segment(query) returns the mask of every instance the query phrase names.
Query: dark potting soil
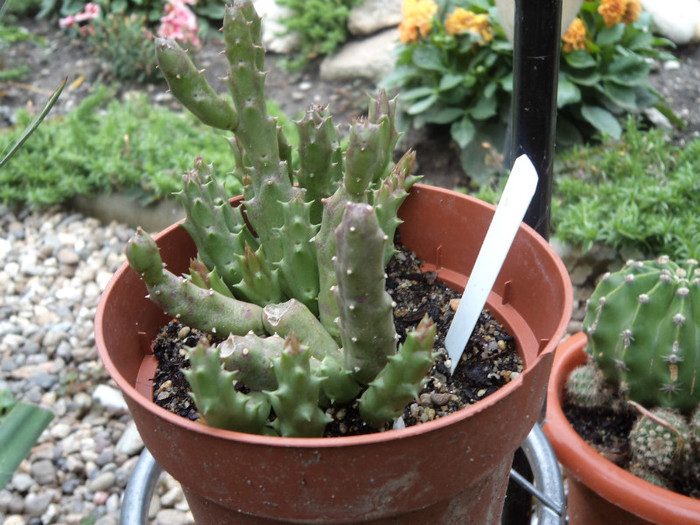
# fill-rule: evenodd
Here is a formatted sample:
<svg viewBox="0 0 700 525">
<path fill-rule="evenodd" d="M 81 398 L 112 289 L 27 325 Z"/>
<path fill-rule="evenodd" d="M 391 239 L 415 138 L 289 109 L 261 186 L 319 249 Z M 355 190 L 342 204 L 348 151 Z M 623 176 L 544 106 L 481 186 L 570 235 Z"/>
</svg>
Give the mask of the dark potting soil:
<svg viewBox="0 0 700 525">
<path fill-rule="evenodd" d="M 516 350 L 514 338 L 486 311 L 482 313 L 464 354 L 453 375 L 449 376 L 446 364 L 448 358 L 443 343 L 456 309 L 460 295 L 436 279 L 436 273 L 421 272 L 419 259 L 399 245 L 399 251 L 392 259 L 387 269 L 387 290 L 396 304 L 394 311 L 396 329 L 402 342 L 407 334 L 427 313 L 438 326 L 435 347 L 437 355 L 434 365 L 429 372 L 427 382 L 417 398 L 406 407 L 403 418 L 407 426 L 418 424 L 446 415 L 485 398 L 516 377 L 524 368 Z M 189 367 L 186 347 L 194 347 L 200 338 L 211 336 L 173 321 L 164 327 L 154 342 L 154 353 L 159 363 L 153 386 L 153 398 L 155 403 L 181 416 L 194 420 L 198 419 L 197 410 L 182 370 Z M 326 436 L 341 436 L 365 434 L 378 431 L 363 423 L 356 403 L 335 405 L 326 411 L 333 418 L 326 428 Z M 238 385 L 244 392 L 246 386 Z"/>
<path fill-rule="evenodd" d="M 630 471 L 632 467 L 632 457 L 628 437 L 633 425 L 639 416 L 639 412 L 629 405 L 623 397 L 616 394 L 608 406 L 600 408 L 584 408 L 569 402 L 565 398 L 562 409 L 567 419 L 577 433 L 593 448 L 601 455 L 621 468 Z M 691 476 L 681 476 L 676 479 L 670 480 L 674 492 L 692 497 L 698 497 L 699 491 Z"/>
</svg>

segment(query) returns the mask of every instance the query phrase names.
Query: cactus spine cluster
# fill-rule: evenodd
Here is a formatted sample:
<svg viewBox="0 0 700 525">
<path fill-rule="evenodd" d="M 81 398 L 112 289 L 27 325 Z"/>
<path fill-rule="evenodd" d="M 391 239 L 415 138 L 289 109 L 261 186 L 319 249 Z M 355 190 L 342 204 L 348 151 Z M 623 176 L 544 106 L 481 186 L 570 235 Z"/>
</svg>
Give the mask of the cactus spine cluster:
<svg viewBox="0 0 700 525">
<path fill-rule="evenodd" d="M 583 327 L 588 337 L 587 351 L 592 360 L 572 372 L 567 383 L 569 401 L 582 407 L 607 406 L 616 409 L 610 393 L 613 388 L 640 414 L 628 437 L 632 458 L 631 471 L 640 477 L 661 486 L 673 488 L 670 478 L 676 476 L 684 477 L 691 486 L 700 486 L 700 469 L 688 466 L 700 464 L 700 441 L 697 436 L 700 413 L 700 264 L 692 258 L 678 265 L 664 255 L 654 260 L 628 262 L 620 271 L 604 275 L 590 298 Z"/>
<path fill-rule="evenodd" d="M 394 123 L 396 103 L 382 91 L 371 102 L 367 118 L 351 123 L 347 150 L 343 153 L 333 120 L 324 107 L 311 107 L 297 125 L 301 142 L 294 152 L 277 123 L 266 111 L 260 20 L 250 0 L 237 0 L 225 9 L 223 31 L 229 68 L 225 81 L 231 98 L 217 95 L 187 55 L 173 40 L 156 39 L 157 60 L 173 94 L 204 123 L 233 133 L 230 143 L 236 166 L 235 171 L 244 188 L 242 207 L 231 207 L 222 186 L 217 183 L 212 168 L 199 157 L 184 178 L 179 197 L 188 215 L 183 225 L 197 245 L 198 255 L 186 277 L 177 277 L 165 269 L 154 240 L 140 229 L 127 247 L 128 261 L 143 279 L 154 302 L 183 323 L 226 338 L 216 346 L 201 344 L 190 351 L 191 369 L 186 373 L 204 423 L 227 429 L 292 436 L 321 436 L 328 419 L 324 411 L 331 403 L 349 403 L 361 393 L 359 404 L 365 422 L 380 429 L 397 416 L 418 391 L 431 364 L 435 326 L 426 318 L 398 349 L 391 298 L 385 291 L 385 267 L 392 254 L 398 209 L 417 178 L 410 174 L 416 157 L 410 152 L 394 165 L 390 162 L 398 136 Z M 245 395 L 235 384 L 245 384 Z"/>
</svg>

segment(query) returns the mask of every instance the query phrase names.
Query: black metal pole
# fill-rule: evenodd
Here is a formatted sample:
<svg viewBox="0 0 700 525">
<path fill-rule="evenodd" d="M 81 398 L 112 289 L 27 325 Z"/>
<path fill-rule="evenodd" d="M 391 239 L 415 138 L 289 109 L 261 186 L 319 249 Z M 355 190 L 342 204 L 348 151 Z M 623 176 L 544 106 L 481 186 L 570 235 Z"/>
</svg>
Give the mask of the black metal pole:
<svg viewBox="0 0 700 525">
<path fill-rule="evenodd" d="M 549 239 L 554 144 L 556 121 L 556 105 L 560 50 L 562 0 L 515 0 L 512 129 L 510 155 L 510 165 L 522 154 L 528 155 L 539 175 L 539 182 L 531 204 L 524 218 L 524 222 L 533 227 L 545 239 Z M 509 486 L 512 511 L 517 518 L 511 523 L 526 523 L 522 516 L 529 516 L 531 497 L 521 487 Z M 520 450 L 515 454 L 513 466 L 518 472 L 526 472 L 529 467 Z"/>
<path fill-rule="evenodd" d="M 523 220 L 548 240 L 549 234 L 554 144 L 556 121 L 556 105 L 560 50 L 562 0 L 515 0 L 513 105 L 511 163 L 522 154 L 528 154 L 539 175 L 539 183 L 533 200 Z"/>
</svg>

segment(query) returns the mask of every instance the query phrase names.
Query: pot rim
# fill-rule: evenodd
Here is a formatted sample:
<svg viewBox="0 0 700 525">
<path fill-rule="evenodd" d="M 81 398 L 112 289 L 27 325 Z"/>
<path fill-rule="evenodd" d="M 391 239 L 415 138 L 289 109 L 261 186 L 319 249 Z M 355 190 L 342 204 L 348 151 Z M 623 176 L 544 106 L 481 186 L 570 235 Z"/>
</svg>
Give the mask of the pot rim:
<svg viewBox="0 0 700 525">
<path fill-rule="evenodd" d="M 609 461 L 592 448 L 571 426 L 565 416 L 561 405 L 566 379 L 571 371 L 578 365 L 584 362 L 587 356 L 585 349 L 587 342 L 586 333 L 578 332 L 564 341 L 557 350 L 548 386 L 546 418 L 543 428 L 559 460 L 571 476 L 610 502 L 642 518 L 658 523 L 697 524 L 700 513 L 700 500 L 682 495 L 647 482 Z"/>
<path fill-rule="evenodd" d="M 406 439 L 432 431 L 443 429 L 483 411 L 500 402 L 522 386 L 525 374 L 531 371 L 555 352 L 559 341 L 566 331 L 573 307 L 573 293 L 566 268 L 549 243 L 527 224 L 521 223 L 520 227 L 530 233 L 531 242 L 538 244 L 543 250 L 552 254 L 554 263 L 567 282 L 564 288 L 564 311 L 561 316 L 561 320 L 550 340 L 540 346 L 535 359 L 529 363 L 520 375 L 481 401 L 446 416 L 419 425 L 358 436 L 351 436 L 299 438 L 257 435 L 215 428 L 179 416 L 157 405 L 142 394 L 121 373 L 109 355 L 103 329 L 105 317 L 105 298 L 127 272 L 133 272 L 126 261 L 116 271 L 102 293 L 95 317 L 95 339 L 100 358 L 108 373 L 122 390 L 129 393 L 126 397 L 137 402 L 148 411 L 171 424 L 182 427 L 190 431 L 218 438 L 271 447 L 311 449 L 362 446 L 372 443 L 390 442 L 399 439 Z M 418 183 L 412 187 L 411 192 L 430 191 L 449 197 L 458 196 L 495 212 L 495 206 L 468 195 L 441 188 Z M 156 241 L 181 225 L 183 219 L 154 236 Z M 492 292 L 486 305 L 496 305 L 500 297 Z M 518 313 L 514 312 L 519 321 L 524 322 Z"/>
</svg>

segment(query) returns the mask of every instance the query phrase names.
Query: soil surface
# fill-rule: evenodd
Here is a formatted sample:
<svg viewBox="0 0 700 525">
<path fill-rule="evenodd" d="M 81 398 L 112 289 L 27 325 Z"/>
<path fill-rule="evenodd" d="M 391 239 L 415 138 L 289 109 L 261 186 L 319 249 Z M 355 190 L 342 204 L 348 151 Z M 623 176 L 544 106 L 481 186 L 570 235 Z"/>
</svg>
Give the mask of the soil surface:
<svg viewBox="0 0 700 525">
<path fill-rule="evenodd" d="M 17 108 L 38 109 L 63 78 L 68 78 L 68 85 L 52 113 L 64 113 L 77 106 L 82 99 L 93 91 L 96 84 L 110 82 L 108 69 L 97 57 L 90 54 L 81 41 L 60 30 L 56 21 L 22 19 L 16 23 L 42 38 L 44 43 L 20 42 L 3 51 L 4 68 L 27 64 L 30 72 L 16 82 L 0 82 L 0 127 L 9 125 Z M 291 73 L 281 67 L 282 56 L 268 54 L 265 67 L 269 70 L 266 85 L 269 98 L 275 100 L 287 114 L 295 118 L 312 104 L 328 104 L 337 124 L 341 124 L 341 133 L 353 118 L 361 116 L 366 109 L 368 93 L 375 88 L 370 82 L 358 79 L 346 82 L 324 82 L 319 77 L 319 62 L 311 63 L 303 72 Z M 688 45 L 674 51 L 680 62 L 672 64 L 656 64 L 650 82 L 666 100 L 675 113 L 687 123 L 687 128 L 673 130 L 672 140 L 681 145 L 690 138 L 700 136 L 700 45 Z M 431 127 L 407 132 L 399 145 L 402 152 L 409 148 L 417 149 L 417 172 L 426 175 L 426 182 L 444 187 L 467 186 L 469 181 L 460 165 L 457 149 L 451 146 L 447 128 Z M 219 52 L 224 48 L 221 39 L 208 40 L 194 57 L 198 67 L 204 68 L 216 90 L 226 91 L 219 78 L 225 74 L 226 60 Z M 165 81 L 152 84 L 121 83 L 118 88 L 118 95 L 123 96 L 133 90 L 145 91 L 154 103 L 180 109 L 179 103 L 166 92 Z"/>
<path fill-rule="evenodd" d="M 435 361 L 427 376 L 425 385 L 415 400 L 406 406 L 403 416 L 406 425 L 411 426 L 439 418 L 485 398 L 516 377 L 524 369 L 515 347 L 515 340 L 487 311 L 483 312 L 454 374 L 449 374 L 450 363 L 444 347 L 444 340 L 458 304 L 459 295 L 437 280 L 434 274 L 420 272 L 420 261 L 407 251 L 401 249 L 391 261 L 387 269 L 387 290 L 396 304 L 394 311 L 395 323 L 400 342 L 405 341 L 406 335 L 427 315 L 435 322 L 437 335 L 434 346 L 436 353 Z M 200 332 L 174 321 L 165 326 L 154 343 L 154 353 L 159 363 L 153 385 L 153 398 L 155 403 L 183 417 L 198 420 L 197 408 L 190 395 L 189 385 L 181 370 L 189 368 L 186 347 L 194 347 L 202 337 L 215 341 Z M 332 406 L 325 411 L 333 420 L 326 427 L 326 437 L 366 434 L 379 431 L 368 426 L 360 417 L 357 401 L 347 404 Z M 248 393 L 247 386 L 239 384 L 238 389 Z"/>
<path fill-rule="evenodd" d="M 630 445 L 629 434 L 640 414 L 633 406 L 627 403 L 622 395 L 616 394 L 607 406 L 603 407 L 585 408 L 565 400 L 563 407 L 563 412 L 573 428 L 589 445 L 605 458 L 621 468 L 636 475 L 633 457 Z M 692 471 L 681 469 L 681 473 L 676 473 L 675 477 L 670 476 L 667 480 L 659 475 L 657 479 L 657 484 L 675 492 L 691 497 L 700 499 L 700 492 Z M 662 482 L 668 486 L 663 486 Z"/>
</svg>

